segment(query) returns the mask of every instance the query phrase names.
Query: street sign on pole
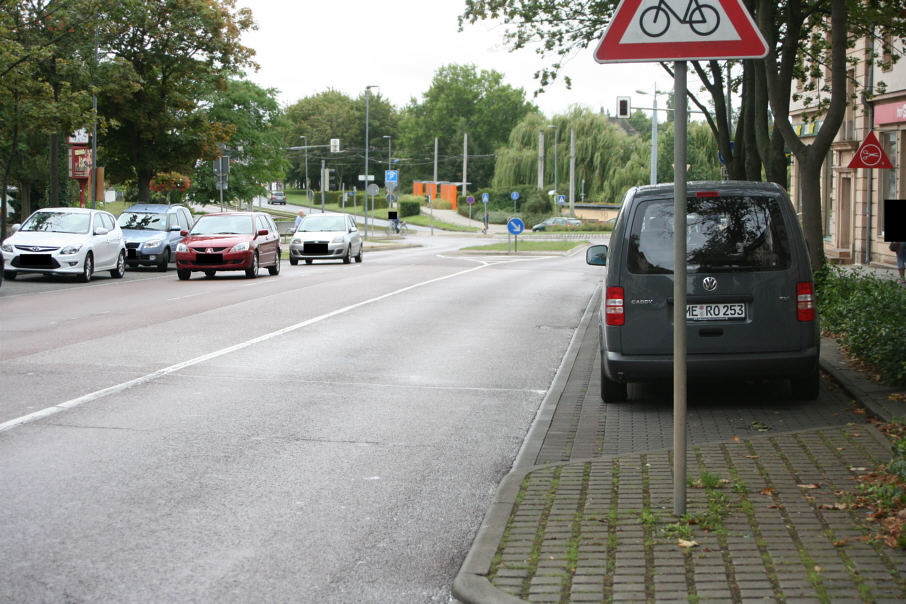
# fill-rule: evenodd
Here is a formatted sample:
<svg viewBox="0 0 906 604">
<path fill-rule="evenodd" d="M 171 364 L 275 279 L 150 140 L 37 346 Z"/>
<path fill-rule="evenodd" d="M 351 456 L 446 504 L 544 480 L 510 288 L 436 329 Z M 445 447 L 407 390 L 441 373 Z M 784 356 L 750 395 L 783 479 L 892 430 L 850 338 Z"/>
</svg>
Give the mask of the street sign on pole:
<svg viewBox="0 0 906 604">
<path fill-rule="evenodd" d="M 595 53 L 597 62 L 616 62 L 763 58 L 769 48 L 742 0 L 700 0 L 686 4 L 675 0 L 622 0 Z"/>
<path fill-rule="evenodd" d="M 371 174 L 369 174 L 367 178 L 368 182 L 371 182 L 375 180 L 375 175 Z M 365 175 L 358 175 L 358 180 L 361 181 L 365 181 L 366 179 Z"/>
<path fill-rule="evenodd" d="M 566 202 L 566 196 L 565 194 L 561 194 L 557 196 L 557 201 L 559 206 L 564 206 Z"/>
</svg>

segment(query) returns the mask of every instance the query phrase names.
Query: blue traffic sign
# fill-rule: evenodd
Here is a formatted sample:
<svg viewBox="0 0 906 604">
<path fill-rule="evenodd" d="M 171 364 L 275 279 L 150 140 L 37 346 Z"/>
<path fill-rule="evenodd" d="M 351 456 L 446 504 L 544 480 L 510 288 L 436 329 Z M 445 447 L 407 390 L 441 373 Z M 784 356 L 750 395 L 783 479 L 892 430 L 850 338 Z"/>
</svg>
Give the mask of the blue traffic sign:
<svg viewBox="0 0 906 604">
<path fill-rule="evenodd" d="M 525 227 L 523 221 L 519 218 L 511 218 L 507 224 L 507 228 L 510 233 L 514 235 L 519 235 L 524 231 Z"/>
<path fill-rule="evenodd" d="M 471 196 L 468 196 L 466 200 L 469 205 L 473 204 L 475 200 L 474 197 L 470 195 Z"/>
<path fill-rule="evenodd" d="M 385 182 L 398 182 L 398 170 L 385 170 Z"/>
<path fill-rule="evenodd" d="M 483 193 L 482 196 L 482 203 L 487 204 L 489 201 L 489 194 L 487 193 Z"/>
<path fill-rule="evenodd" d="M 557 200 L 559 205 L 565 205 L 566 201 L 566 195 L 562 194 L 561 194 L 557 196 Z"/>
<path fill-rule="evenodd" d="M 517 191 L 513 191 L 511 194 L 511 199 L 515 201 L 519 199 L 519 194 Z"/>
</svg>

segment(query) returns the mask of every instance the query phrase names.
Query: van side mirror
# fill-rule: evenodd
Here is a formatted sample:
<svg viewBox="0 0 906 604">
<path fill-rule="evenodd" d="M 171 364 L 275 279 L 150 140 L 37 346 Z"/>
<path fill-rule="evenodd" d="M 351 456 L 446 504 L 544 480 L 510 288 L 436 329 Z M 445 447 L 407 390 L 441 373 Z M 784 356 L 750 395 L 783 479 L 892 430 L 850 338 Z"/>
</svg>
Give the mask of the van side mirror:
<svg viewBox="0 0 906 604">
<path fill-rule="evenodd" d="M 608 249 L 608 245 L 594 245 L 588 248 L 586 252 L 586 261 L 588 265 L 606 266 Z"/>
</svg>

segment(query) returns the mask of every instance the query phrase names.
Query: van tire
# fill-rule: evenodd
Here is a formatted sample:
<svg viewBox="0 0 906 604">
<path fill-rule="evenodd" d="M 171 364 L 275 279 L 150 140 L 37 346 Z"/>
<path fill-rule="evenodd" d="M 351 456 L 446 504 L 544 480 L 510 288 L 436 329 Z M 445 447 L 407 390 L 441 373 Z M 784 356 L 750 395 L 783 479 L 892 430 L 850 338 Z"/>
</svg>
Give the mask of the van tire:
<svg viewBox="0 0 906 604">
<path fill-rule="evenodd" d="M 816 400 L 819 394 L 819 385 L 820 381 L 819 372 L 816 368 L 806 376 L 799 378 L 794 378 L 790 380 L 792 398 L 798 400 Z"/>
<path fill-rule="evenodd" d="M 627 399 L 627 384 L 614 381 L 608 378 L 605 372 L 603 364 L 601 366 L 601 390 L 602 400 L 606 403 L 625 402 Z"/>
</svg>

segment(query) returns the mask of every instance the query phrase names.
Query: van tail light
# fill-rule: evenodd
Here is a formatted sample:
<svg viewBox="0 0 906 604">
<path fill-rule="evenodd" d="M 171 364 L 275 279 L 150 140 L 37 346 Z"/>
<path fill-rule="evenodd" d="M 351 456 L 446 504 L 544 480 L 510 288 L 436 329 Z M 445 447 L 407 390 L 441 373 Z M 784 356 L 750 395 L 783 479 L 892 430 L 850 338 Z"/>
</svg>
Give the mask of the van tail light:
<svg viewBox="0 0 906 604">
<path fill-rule="evenodd" d="M 816 311 L 813 284 L 810 282 L 799 282 L 797 285 L 797 317 L 799 321 L 804 322 L 814 321 Z"/>
<path fill-rule="evenodd" d="M 606 292 L 605 305 L 606 325 L 620 326 L 625 324 L 624 303 L 624 291 L 622 287 L 607 287 Z"/>
</svg>

